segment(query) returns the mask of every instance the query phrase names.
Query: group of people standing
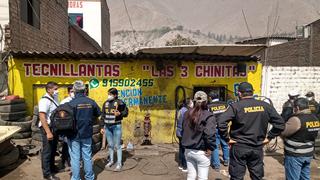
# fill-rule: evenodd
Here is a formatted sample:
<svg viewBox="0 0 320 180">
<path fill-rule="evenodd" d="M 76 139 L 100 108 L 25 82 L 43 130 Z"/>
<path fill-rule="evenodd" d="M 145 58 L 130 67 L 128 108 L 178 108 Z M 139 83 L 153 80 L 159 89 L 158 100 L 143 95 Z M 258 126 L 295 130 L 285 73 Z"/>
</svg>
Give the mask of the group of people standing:
<svg viewBox="0 0 320 180">
<path fill-rule="evenodd" d="M 196 92 L 192 100 L 188 99 L 184 101 L 184 105 L 181 109 L 177 124 L 177 130 L 176 134 L 179 139 L 179 168 L 188 173 L 187 178 L 189 180 L 197 179 L 202 180 L 208 179 L 208 175 L 210 164 L 214 169 L 218 170 L 220 166 L 219 151 L 219 146 L 222 145 L 223 155 L 223 164 L 229 167 L 230 180 L 243 180 L 247 167 L 252 180 L 260 180 L 264 177 L 263 150 L 263 146 L 278 136 L 283 137 L 284 148 L 286 180 L 305 179 L 310 179 L 310 164 L 314 151 L 315 139 L 320 129 L 320 124 L 319 120 L 310 110 L 310 99 L 298 97 L 293 100 L 292 107 L 292 113 L 287 121 L 279 115 L 273 106 L 267 103 L 254 98 L 254 89 L 250 83 L 244 82 L 239 85 L 238 91 L 239 101 L 229 104 L 219 101 L 218 96 L 213 93 L 209 94 L 209 98 L 205 92 L 201 91 Z M 267 129 L 271 123 L 271 129 Z"/>
<path fill-rule="evenodd" d="M 42 143 L 43 145 L 41 155 L 42 170 L 44 179 L 51 180 L 58 180 L 59 178 L 55 176 L 59 169 L 55 165 L 55 156 L 57 148 L 58 135 L 52 126 L 53 122 L 52 115 L 61 104 L 67 104 L 72 107 L 75 121 L 75 132 L 63 137 L 64 143 L 62 152 L 63 154 L 62 159 L 63 163 L 68 161 L 70 156 L 72 180 L 80 180 L 80 161 L 82 160 L 85 173 L 85 179 L 89 180 L 93 180 L 95 177 L 93 170 L 92 157 L 92 145 L 93 125 L 99 116 L 100 118 L 101 132 L 107 137 L 110 160 L 106 166 L 108 168 L 114 165 L 113 154 L 115 148 L 117 151 L 117 162 L 114 171 L 120 171 L 122 166 L 122 155 L 120 142 L 122 134 L 122 130 L 121 123 L 122 119 L 128 115 L 128 110 L 124 102 L 118 99 L 118 91 L 114 88 L 108 89 L 108 97 L 104 104 L 103 103 L 102 111 L 95 101 L 86 96 L 86 85 L 81 81 L 75 81 L 72 87 L 68 88 L 69 97 L 65 98 L 59 105 L 58 96 L 59 92 L 57 83 L 53 82 L 48 82 L 46 85 L 46 93 L 40 100 L 38 104 L 39 108 L 39 115 L 40 121 L 38 125 L 42 133 Z"/>
</svg>

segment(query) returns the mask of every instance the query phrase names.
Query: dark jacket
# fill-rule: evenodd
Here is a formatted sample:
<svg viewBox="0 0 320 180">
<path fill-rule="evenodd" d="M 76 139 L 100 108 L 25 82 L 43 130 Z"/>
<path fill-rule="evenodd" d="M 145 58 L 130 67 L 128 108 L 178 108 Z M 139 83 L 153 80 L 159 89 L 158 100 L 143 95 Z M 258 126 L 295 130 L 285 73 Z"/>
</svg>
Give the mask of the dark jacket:
<svg viewBox="0 0 320 180">
<path fill-rule="evenodd" d="M 92 137 L 93 133 L 93 124 L 94 120 L 100 116 L 101 112 L 99 107 L 94 100 L 91 99 L 80 93 L 77 93 L 74 99 L 69 102 L 69 104 L 73 107 L 75 114 L 77 133 L 75 137 L 80 138 L 87 138 Z"/>
<path fill-rule="evenodd" d="M 198 128 L 194 129 L 191 128 L 189 124 L 188 114 L 193 109 L 186 111 L 184 118 L 183 124 L 182 145 L 183 146 L 187 149 L 203 150 L 204 151 L 208 150 L 208 149 L 212 151 L 214 150 L 216 146 L 215 137 L 216 122 L 215 118 L 211 112 L 207 111 L 202 111 L 199 121 Z"/>
<path fill-rule="evenodd" d="M 230 130 L 230 138 L 238 143 L 244 144 L 252 146 L 259 146 L 263 145 L 263 142 L 267 136 L 268 139 L 272 139 L 280 134 L 284 130 L 285 126 L 284 120 L 281 117 L 272 106 L 265 102 L 253 99 L 254 98 L 247 98 L 234 103 L 230 104 L 226 112 L 219 116 L 218 121 L 218 126 L 220 135 L 228 141 L 229 140 L 228 125 L 229 121 L 233 121 Z M 267 133 L 268 123 L 271 123 L 273 126 L 271 130 Z"/>
<path fill-rule="evenodd" d="M 179 111 L 179 114 L 177 122 L 176 132 L 176 136 L 178 137 L 182 137 L 183 122 L 185 114 L 186 113 L 188 109 L 186 107 L 182 107 Z"/>
<path fill-rule="evenodd" d="M 109 125 L 121 124 L 121 122 L 123 119 L 123 118 L 128 116 L 128 109 L 126 105 L 123 101 L 119 99 L 115 99 L 115 100 L 108 101 L 108 100 L 104 103 L 102 109 L 101 122 L 100 126 Z M 116 108 L 120 113 L 120 115 L 118 116 L 114 116 L 114 112 L 113 112 Z M 107 120 L 112 120 L 113 119 L 112 123 L 105 123 L 109 121 Z"/>
</svg>

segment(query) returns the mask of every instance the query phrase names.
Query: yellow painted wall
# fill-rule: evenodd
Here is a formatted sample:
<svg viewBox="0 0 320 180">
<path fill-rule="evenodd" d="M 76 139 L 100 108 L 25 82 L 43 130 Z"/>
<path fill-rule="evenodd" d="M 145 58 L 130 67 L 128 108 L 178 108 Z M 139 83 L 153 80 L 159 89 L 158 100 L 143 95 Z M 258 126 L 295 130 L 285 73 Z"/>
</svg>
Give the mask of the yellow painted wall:
<svg viewBox="0 0 320 180">
<path fill-rule="evenodd" d="M 133 139 L 134 122 L 138 121 L 142 122 L 147 111 L 150 111 L 152 124 L 152 142 L 171 142 L 173 131 L 175 111 L 175 90 L 177 86 L 182 86 L 186 89 L 187 97 L 192 97 L 194 86 L 225 86 L 228 90 L 228 99 L 234 99 L 235 84 L 245 81 L 252 83 L 256 94 L 260 95 L 261 89 L 261 64 L 256 62 L 247 62 L 247 75 L 240 77 L 227 76 L 228 69 L 227 66 L 235 66 L 237 63 L 217 62 L 204 62 L 184 61 L 179 63 L 176 61 L 163 61 L 164 70 L 160 71 L 165 75 L 161 77 L 156 77 L 160 72 L 157 70 L 155 61 L 147 60 L 131 60 L 129 59 L 120 61 L 116 60 L 83 60 L 61 59 L 25 59 L 11 58 L 9 61 L 9 90 L 11 94 L 18 95 L 25 98 L 28 106 L 28 113 L 32 114 L 33 105 L 37 105 L 38 101 L 45 93 L 44 86 L 48 81 L 54 81 L 61 85 L 60 92 L 60 101 L 67 95 L 66 87 L 71 84 L 76 80 L 82 80 L 88 85 L 91 79 L 95 79 L 99 80 L 99 87 L 89 89 L 89 97 L 95 100 L 101 107 L 107 96 L 107 90 L 112 86 L 124 91 L 119 91 L 120 99 L 124 99 L 129 107 L 129 117 L 123 121 L 124 133 L 123 132 L 124 139 Z M 197 72 L 201 74 L 203 65 L 213 67 L 223 67 L 225 74 L 223 77 L 216 77 L 218 74 L 209 74 L 210 77 L 196 77 Z M 138 103 L 140 97 L 143 101 L 147 101 L 150 103 Z M 63 70 L 65 66 L 65 74 L 58 74 L 59 68 L 61 73 Z M 152 104 L 156 97 L 158 102 Z M 126 91 L 128 96 L 123 96 Z M 99 75 L 99 69 L 103 72 Z M 180 99 L 182 93 L 179 92 Z M 90 68 L 91 72 L 86 71 Z M 198 67 L 198 71 L 196 72 L 196 67 Z M 57 71 L 53 71 L 56 67 Z M 187 77 L 182 76 L 187 75 Z"/>
</svg>

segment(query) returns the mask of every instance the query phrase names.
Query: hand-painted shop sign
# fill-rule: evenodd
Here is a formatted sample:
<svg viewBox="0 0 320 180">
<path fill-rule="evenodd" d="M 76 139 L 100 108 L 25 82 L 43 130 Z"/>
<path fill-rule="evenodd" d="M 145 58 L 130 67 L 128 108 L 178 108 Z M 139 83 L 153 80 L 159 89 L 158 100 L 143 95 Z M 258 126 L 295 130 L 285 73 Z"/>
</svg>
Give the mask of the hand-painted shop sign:
<svg viewBox="0 0 320 180">
<path fill-rule="evenodd" d="M 103 79 L 103 86 L 135 86 L 136 83 L 138 87 L 139 86 L 152 86 L 154 80 L 148 80 L 138 81 L 134 79 L 126 80 L 128 79 L 114 79 L 114 77 L 120 77 L 121 73 L 121 65 L 127 66 L 124 64 L 87 64 L 83 63 L 77 64 L 69 63 L 71 64 L 61 63 L 24 63 L 23 65 L 25 72 L 25 76 L 28 77 L 54 76 L 61 77 L 112 77 L 112 79 Z M 157 78 L 174 78 L 177 74 L 181 78 L 187 78 L 193 75 L 194 77 L 199 78 L 243 78 L 247 77 L 247 72 L 256 70 L 256 66 L 249 66 L 248 70 L 244 72 L 238 72 L 238 68 L 236 64 L 224 64 L 203 63 L 199 64 L 191 65 L 192 69 L 187 65 L 176 66 L 174 65 L 164 65 L 160 70 L 154 65 L 145 64 L 141 65 L 143 72 L 149 72 L 150 77 Z M 191 69 L 195 73 L 189 73 Z"/>
<path fill-rule="evenodd" d="M 52 63 L 24 63 L 23 65 L 25 69 L 25 74 L 27 77 L 30 76 L 48 76 L 69 77 L 93 77 L 91 76 L 98 77 L 119 77 L 120 75 L 120 65 L 118 64 L 81 64 L 77 65 L 73 64 L 69 64 L 59 63 L 60 64 Z"/>
</svg>

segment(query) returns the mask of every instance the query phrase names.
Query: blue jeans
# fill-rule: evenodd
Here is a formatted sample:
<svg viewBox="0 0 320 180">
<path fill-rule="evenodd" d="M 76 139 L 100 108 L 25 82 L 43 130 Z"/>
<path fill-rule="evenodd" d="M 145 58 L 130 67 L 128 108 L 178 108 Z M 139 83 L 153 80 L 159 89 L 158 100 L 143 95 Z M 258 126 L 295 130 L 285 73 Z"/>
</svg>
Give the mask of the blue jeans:
<svg viewBox="0 0 320 180">
<path fill-rule="evenodd" d="M 287 156 L 286 154 L 285 159 L 285 166 L 286 180 L 309 180 L 310 178 L 310 167 L 311 161 L 313 157 L 312 156 L 308 157 L 301 157 Z"/>
<path fill-rule="evenodd" d="M 122 128 L 121 124 L 116 124 L 118 125 L 113 125 L 109 126 L 107 125 L 105 126 L 105 130 L 106 138 L 108 143 L 108 147 L 110 159 L 111 162 L 114 162 L 114 151 L 116 148 L 117 154 L 117 163 L 118 165 L 122 165 L 122 150 L 120 142 L 121 142 L 122 132 Z"/>
<path fill-rule="evenodd" d="M 229 162 L 229 147 L 227 143 L 221 138 L 218 132 L 218 129 L 216 129 L 216 147 L 213 152 L 211 156 L 211 162 L 213 167 L 216 168 L 220 168 L 219 150 L 220 144 L 222 149 L 223 154 L 223 158 L 224 162 Z"/>
<path fill-rule="evenodd" d="M 92 143 L 92 139 L 91 137 L 89 138 L 82 139 L 76 138 L 72 139 L 68 139 L 68 146 L 69 152 L 71 159 L 71 165 L 72 175 L 71 180 L 80 180 L 80 157 L 82 157 L 84 166 L 85 175 L 85 179 L 88 180 L 94 180 L 94 175 L 92 161 L 91 157 L 92 155 L 92 146 L 91 148 Z"/>
</svg>

